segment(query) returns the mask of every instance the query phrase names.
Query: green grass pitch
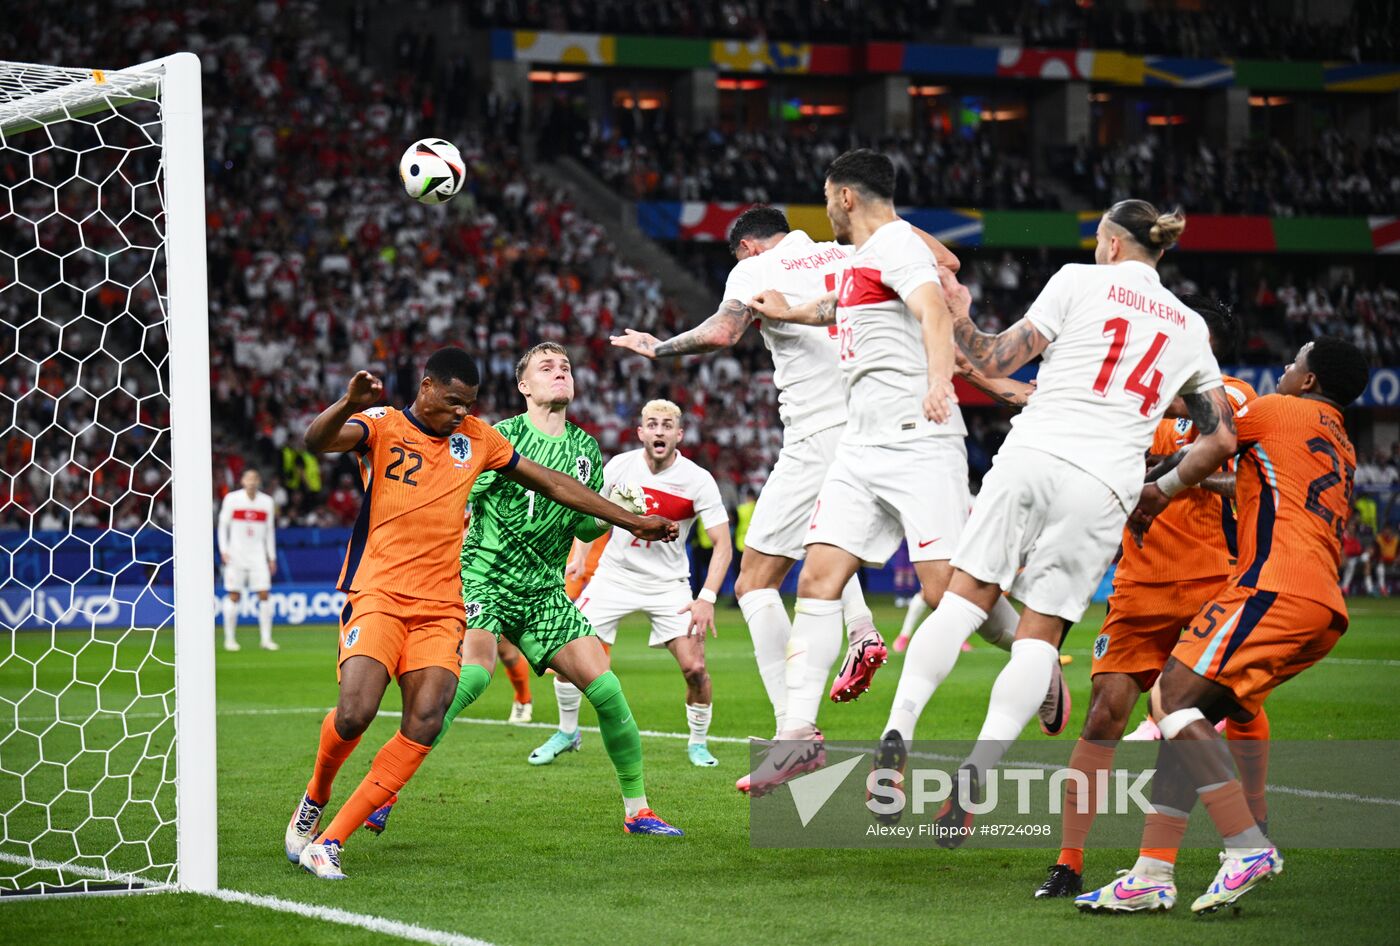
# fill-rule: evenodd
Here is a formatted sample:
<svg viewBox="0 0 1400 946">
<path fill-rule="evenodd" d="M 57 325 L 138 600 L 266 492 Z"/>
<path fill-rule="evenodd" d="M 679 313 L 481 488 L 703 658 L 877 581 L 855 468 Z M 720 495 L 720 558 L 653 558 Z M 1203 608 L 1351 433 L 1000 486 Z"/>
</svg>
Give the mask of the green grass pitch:
<svg viewBox="0 0 1400 946">
<path fill-rule="evenodd" d="M 1036 902 L 1030 896 L 1056 853 L 1052 850 L 762 850 L 749 847 L 747 801 L 731 787 L 748 766 L 745 745 L 716 743 L 719 769 L 697 770 L 686 762 L 684 738 L 646 737 L 648 796 L 661 815 L 688 831 L 683 840 L 624 836 L 617 785 L 597 733 L 585 732 L 582 751 L 545 768 L 528 767 L 524 759 L 550 730 L 470 722 L 505 720 L 512 691 L 502 674 L 423 767 L 405 792 L 386 835 L 356 834 L 345 852 L 346 883 L 322 883 L 285 862 L 280 844 L 286 820 L 309 775 L 321 715 L 335 700 L 333 627 L 279 628 L 280 653 L 260 652 L 254 631 L 245 629 L 241 653 L 218 653 L 219 862 L 221 887 L 466 934 L 502 946 L 537 944 L 932 943 L 1394 943 L 1400 924 L 1400 852 L 1288 850 L 1284 876 L 1244 899 L 1240 915 L 1190 916 L 1189 905 L 1216 870 L 1212 850 L 1184 851 L 1177 875 L 1182 900 L 1169 916 L 1081 917 L 1066 901 Z M 187 894 L 0 902 L 0 939 L 7 943 L 146 942 L 382 942 L 383 934 Z M 1269 706 L 1275 739 L 1400 739 L 1400 604 L 1354 599 L 1353 622 L 1333 657 L 1278 691 Z M 768 736 L 772 721 L 738 609 L 720 607 L 721 635 L 708 646 L 716 706 L 713 736 Z M 624 627 L 613 660 L 643 730 L 684 733 L 683 682 L 668 653 L 648 649 L 640 620 Z M 922 738 L 973 738 L 1003 656 L 981 645 L 961 662 L 929 707 L 919 730 Z M 832 740 L 877 738 L 902 662 L 894 654 L 869 694 L 853 705 L 824 707 L 822 726 Z M 1088 648 L 1103 612 L 1095 608 L 1072 633 L 1065 650 L 1076 658 L 1066 671 L 1074 692 L 1073 739 L 1088 701 Z M 346 798 L 397 721 L 388 715 L 377 721 L 337 782 L 332 808 Z M 1086 882 L 1098 885 L 1132 862 L 1132 850 L 1089 850 Z M 13 700 L 30 685 L 13 661 L 0 670 L 0 694 Z M 554 723 L 552 686 L 535 681 L 536 720 Z M 876 618 L 892 640 L 901 618 L 885 598 L 877 605 Z M 45 650 L 49 636 L 18 635 L 18 652 Z M 16 790 L 13 782 L 0 782 L 0 799 Z M 392 688 L 384 709 L 398 709 Z M 1044 739 L 1032 723 L 1025 738 Z M 595 723 L 585 703 L 583 725 Z"/>
</svg>

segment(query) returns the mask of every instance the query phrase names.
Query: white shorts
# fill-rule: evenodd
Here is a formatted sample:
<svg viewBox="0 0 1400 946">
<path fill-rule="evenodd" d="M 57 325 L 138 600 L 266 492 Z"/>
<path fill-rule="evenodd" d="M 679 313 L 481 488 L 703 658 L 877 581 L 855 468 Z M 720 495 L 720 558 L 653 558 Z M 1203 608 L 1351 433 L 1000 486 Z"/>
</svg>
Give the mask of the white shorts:
<svg viewBox="0 0 1400 946">
<path fill-rule="evenodd" d="M 225 590 L 231 592 L 239 592 L 246 591 L 256 593 L 270 590 L 271 576 L 268 562 L 263 559 L 258 561 L 240 562 L 236 560 L 224 565 L 223 574 Z"/>
<path fill-rule="evenodd" d="M 806 537 L 807 544 L 830 544 L 849 552 L 871 566 L 882 566 L 896 550 L 902 538 L 907 540 L 911 562 L 949 560 L 962 535 L 971 502 L 968 484 L 966 449 L 962 437 L 928 436 L 887 445 L 842 445 L 824 480 Z"/>
<path fill-rule="evenodd" d="M 745 538 L 745 547 L 770 555 L 800 560 L 805 557 L 805 546 L 813 509 L 826 474 L 834 458 L 845 426 L 837 425 L 792 442 L 785 441 L 776 463 L 760 491 Z"/>
<path fill-rule="evenodd" d="M 1026 447 L 1000 450 L 977 498 L 965 531 L 951 564 L 982 582 L 995 583 L 1035 611 L 1076 623 L 1082 616 L 1118 548 L 1128 514 L 1114 492 L 1099 479 L 1059 457 Z"/>
<path fill-rule="evenodd" d="M 600 639 L 610 645 L 615 643 L 619 623 L 626 616 L 638 612 L 646 613 L 651 619 L 650 647 L 665 647 L 669 641 L 686 636 L 690 623 L 690 613 L 678 613 L 693 601 L 688 582 L 681 581 L 672 586 L 641 585 L 628 586 L 605 575 L 596 574 L 580 594 L 576 604 L 589 621 Z"/>
</svg>

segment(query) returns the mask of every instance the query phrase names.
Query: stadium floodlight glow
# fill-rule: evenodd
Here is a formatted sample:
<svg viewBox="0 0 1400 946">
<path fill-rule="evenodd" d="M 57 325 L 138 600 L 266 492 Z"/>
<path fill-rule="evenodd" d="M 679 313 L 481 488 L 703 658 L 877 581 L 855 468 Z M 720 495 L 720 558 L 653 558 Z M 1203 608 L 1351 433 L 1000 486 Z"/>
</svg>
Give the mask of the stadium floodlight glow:
<svg viewBox="0 0 1400 946">
<path fill-rule="evenodd" d="M 127 68 L 105 70 L 0 62 L 0 453 L 7 461 L 0 473 L 0 897 L 170 889 L 213 890 L 217 885 L 210 438 L 201 81 L 199 58 L 182 53 Z"/>
</svg>

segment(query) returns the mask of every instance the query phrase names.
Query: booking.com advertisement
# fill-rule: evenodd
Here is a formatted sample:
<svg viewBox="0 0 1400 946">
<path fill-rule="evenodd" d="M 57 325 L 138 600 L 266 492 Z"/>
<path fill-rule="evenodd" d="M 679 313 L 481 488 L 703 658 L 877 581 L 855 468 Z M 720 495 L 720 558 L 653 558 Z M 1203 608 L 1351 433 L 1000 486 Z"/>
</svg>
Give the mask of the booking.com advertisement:
<svg viewBox="0 0 1400 946">
<path fill-rule="evenodd" d="M 173 612 L 173 589 L 167 586 L 59 586 L 0 592 L 0 628 L 17 630 L 160 627 L 171 624 Z M 320 584 L 273 585 L 269 596 L 274 608 L 274 624 L 295 625 L 337 622 L 346 595 Z M 256 624 L 258 607 L 257 594 L 242 594 L 238 610 L 240 623 Z M 222 614 L 223 594 L 217 597 L 215 615 Z"/>
<path fill-rule="evenodd" d="M 1137 849 L 1143 837 L 1147 815 L 1159 812 L 1190 812 L 1198 806 L 1198 786 L 1226 780 L 1230 753 L 1223 741 L 1100 743 L 1112 756 L 1108 767 L 1089 773 L 1069 766 L 1073 742 L 1034 740 L 1006 744 L 942 741 L 901 742 L 897 753 L 881 742 L 750 741 L 750 840 L 754 847 L 805 848 L 939 847 L 948 848 L 1045 848 L 1058 843 L 1064 811 L 1093 814 L 1091 839 L 1095 847 Z M 1365 742 L 1274 741 L 1268 745 L 1268 837 L 1284 848 L 1391 848 L 1400 846 L 1400 799 L 1395 798 L 1400 759 L 1395 744 Z M 1196 817 L 1176 843 L 1182 847 L 1219 847 L 1220 837 L 1207 817 Z M 784 782 L 768 774 L 801 772 Z"/>
</svg>

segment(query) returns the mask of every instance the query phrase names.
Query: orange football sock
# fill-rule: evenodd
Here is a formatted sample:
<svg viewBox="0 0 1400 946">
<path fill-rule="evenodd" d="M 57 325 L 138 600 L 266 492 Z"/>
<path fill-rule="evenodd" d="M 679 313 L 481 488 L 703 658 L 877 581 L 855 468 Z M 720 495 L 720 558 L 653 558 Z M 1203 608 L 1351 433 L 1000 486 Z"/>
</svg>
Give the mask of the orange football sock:
<svg viewBox="0 0 1400 946">
<path fill-rule="evenodd" d="M 1151 813 L 1146 816 L 1140 851 L 1140 856 L 1175 864 L 1180 843 L 1187 829 L 1188 819 L 1184 817 L 1166 815 L 1159 813 Z"/>
<path fill-rule="evenodd" d="M 419 744 L 404 737 L 401 732 L 396 732 L 375 756 L 370 771 L 336 815 L 330 825 L 316 841 L 320 844 L 332 839 L 343 844 L 363 823 L 365 819 L 400 790 L 416 771 L 430 750 L 430 746 Z"/>
<path fill-rule="evenodd" d="M 1247 803 L 1241 783 L 1237 778 L 1199 795 L 1222 838 L 1230 838 L 1255 827 L 1256 823 Z"/>
<path fill-rule="evenodd" d="M 1270 725 L 1266 714 L 1263 709 L 1248 723 L 1238 723 L 1227 719 L 1226 732 L 1229 747 L 1238 769 L 1246 800 L 1255 821 L 1261 823 L 1267 819 L 1266 787 L 1269 751 Z"/>
<path fill-rule="evenodd" d="M 505 663 L 505 671 L 514 689 L 515 695 L 514 699 L 516 703 L 522 704 L 531 702 L 530 676 L 531 672 L 529 662 L 521 658 L 512 663 Z"/>
<path fill-rule="evenodd" d="M 1076 780 L 1070 779 L 1064 783 L 1064 802 L 1062 810 L 1062 846 L 1057 863 L 1064 864 L 1079 873 L 1083 873 L 1083 851 L 1086 839 L 1095 818 L 1098 801 L 1098 772 L 1106 770 L 1111 766 L 1116 747 L 1081 739 L 1076 742 L 1067 768 L 1086 774 L 1087 789 L 1081 794 Z"/>
<path fill-rule="evenodd" d="M 316 760 L 312 776 L 306 788 L 306 794 L 312 801 L 324 806 L 330 799 L 333 782 L 339 770 L 359 743 L 360 737 L 349 740 L 342 739 L 334 728 L 335 712 L 333 708 L 323 720 Z"/>
</svg>

